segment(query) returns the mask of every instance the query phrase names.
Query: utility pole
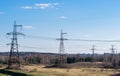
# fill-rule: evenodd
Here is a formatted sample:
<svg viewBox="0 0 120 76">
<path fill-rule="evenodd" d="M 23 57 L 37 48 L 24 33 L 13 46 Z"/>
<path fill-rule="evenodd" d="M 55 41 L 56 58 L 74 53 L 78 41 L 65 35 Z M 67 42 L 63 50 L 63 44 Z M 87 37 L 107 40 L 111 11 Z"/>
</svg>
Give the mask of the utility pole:
<svg viewBox="0 0 120 76">
<path fill-rule="evenodd" d="M 17 32 L 17 28 L 20 27 L 22 28 L 22 25 L 17 25 L 15 20 L 14 23 L 13 31 L 9 33 L 7 33 L 7 35 L 11 35 L 12 36 L 11 40 L 12 40 L 10 44 L 11 45 L 9 58 L 8 63 L 8 67 L 6 68 L 11 69 L 20 69 L 20 60 L 18 46 L 18 40 L 17 36 L 20 35 L 24 35 L 24 34 Z"/>
<path fill-rule="evenodd" d="M 64 39 L 64 34 L 68 34 L 66 33 L 64 33 L 62 29 L 61 32 L 61 34 L 59 39 L 56 40 L 60 40 L 59 55 L 59 59 L 58 60 L 59 62 L 57 63 L 62 64 L 66 64 L 67 62 L 67 55 L 65 54 L 64 41 L 65 40 L 69 40 L 65 38 Z"/>
<path fill-rule="evenodd" d="M 95 52 L 96 48 L 95 50 L 95 45 L 92 45 L 92 50 L 91 48 L 92 51 L 92 53 L 93 63 L 95 59 Z"/>
</svg>

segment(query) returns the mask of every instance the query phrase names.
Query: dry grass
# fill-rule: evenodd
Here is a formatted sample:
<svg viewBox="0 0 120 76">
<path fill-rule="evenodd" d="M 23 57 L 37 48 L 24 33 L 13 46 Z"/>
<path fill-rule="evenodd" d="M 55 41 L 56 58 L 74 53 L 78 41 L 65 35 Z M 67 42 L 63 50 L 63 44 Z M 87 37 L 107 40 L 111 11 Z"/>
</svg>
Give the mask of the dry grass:
<svg viewBox="0 0 120 76">
<path fill-rule="evenodd" d="M 115 72 L 114 71 L 110 69 L 110 70 L 105 71 L 101 71 L 101 69 L 99 68 L 81 68 L 77 69 L 79 68 L 75 69 L 77 68 L 67 69 L 65 69 L 61 68 L 63 69 L 59 68 L 42 68 L 45 66 L 41 65 L 33 65 L 29 66 L 25 66 L 24 69 L 24 70 L 28 71 L 28 73 L 33 75 L 36 76 L 110 76 L 111 74 L 115 74 Z M 117 73 L 119 72 L 116 72 L 116 74 Z"/>
<path fill-rule="evenodd" d="M 29 75 L 38 76 L 111 76 L 109 75 L 120 73 L 120 72 L 115 72 L 114 70 L 110 69 L 106 71 L 105 69 L 103 72 L 101 68 L 94 68 L 88 67 L 90 68 L 86 67 L 75 67 L 79 65 L 79 66 L 81 66 L 77 63 L 74 68 L 43 68 L 46 66 L 42 65 L 27 65 L 22 68 L 22 71 L 19 71 L 25 73 Z M 7 75 L 1 74 L 0 75 L 1 76 L 5 76 Z M 16 72 L 15 70 L 14 72 Z"/>
</svg>

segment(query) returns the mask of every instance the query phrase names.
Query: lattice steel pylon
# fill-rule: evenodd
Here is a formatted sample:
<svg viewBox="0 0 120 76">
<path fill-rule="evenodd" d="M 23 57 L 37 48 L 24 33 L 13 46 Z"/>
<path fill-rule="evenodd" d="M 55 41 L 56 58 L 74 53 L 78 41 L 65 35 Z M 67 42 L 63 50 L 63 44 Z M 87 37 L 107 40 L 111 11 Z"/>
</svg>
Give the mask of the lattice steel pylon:
<svg viewBox="0 0 120 76">
<path fill-rule="evenodd" d="M 24 35 L 24 34 L 17 32 L 17 28 L 20 27 L 22 28 L 22 25 L 17 25 L 15 20 L 14 23 L 13 32 L 7 33 L 7 35 L 11 35 L 12 36 L 11 40 L 12 40 L 10 44 L 11 45 L 9 58 L 8 63 L 8 67 L 6 68 L 11 69 L 20 69 L 20 60 L 18 48 L 18 40 L 17 36 L 20 35 Z"/>
<path fill-rule="evenodd" d="M 113 55 L 115 52 L 115 50 L 114 45 L 111 45 L 111 49 L 110 49 Z"/>
<path fill-rule="evenodd" d="M 64 33 L 62 29 L 61 31 L 60 38 L 56 40 L 60 40 L 59 55 L 58 62 L 60 64 L 66 64 L 67 62 L 67 55 L 65 54 L 64 41 L 65 40 L 69 40 L 65 38 L 64 39 L 64 34 L 68 34 L 66 33 Z"/>
<path fill-rule="evenodd" d="M 113 68 L 117 68 L 117 62 L 118 64 L 117 55 L 116 57 L 117 53 L 115 53 L 115 49 L 116 50 L 114 46 L 116 45 L 111 45 L 111 49 L 109 49 L 113 52 L 112 53 L 111 57 L 112 55 L 111 60 L 113 67 Z"/>
<path fill-rule="evenodd" d="M 96 58 L 95 57 L 95 52 L 96 48 L 95 50 L 95 45 L 92 45 L 92 49 L 90 50 L 92 50 L 92 54 L 93 62 L 94 62 Z"/>
</svg>

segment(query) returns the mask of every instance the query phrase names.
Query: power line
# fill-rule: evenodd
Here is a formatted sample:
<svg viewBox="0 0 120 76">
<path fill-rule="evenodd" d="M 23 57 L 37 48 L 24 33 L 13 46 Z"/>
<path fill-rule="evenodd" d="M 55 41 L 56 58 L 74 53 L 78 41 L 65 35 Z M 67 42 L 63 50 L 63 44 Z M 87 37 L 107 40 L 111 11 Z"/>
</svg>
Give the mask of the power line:
<svg viewBox="0 0 120 76">
<path fill-rule="evenodd" d="M 27 35 L 24 37 L 30 38 L 37 39 L 50 40 L 56 40 L 56 38 L 52 37 L 40 36 Z"/>
<path fill-rule="evenodd" d="M 94 40 L 90 39 L 73 39 L 75 38 L 71 39 L 68 38 L 67 40 L 70 41 L 77 41 L 90 42 L 120 42 L 120 40 L 98 40 L 92 39 Z M 39 39 L 48 40 L 56 40 L 56 38 L 54 37 L 41 36 L 36 36 L 30 35 L 26 35 L 27 38 Z"/>
<path fill-rule="evenodd" d="M 49 48 L 43 48 L 31 46 L 22 45 L 18 45 L 21 47 L 33 49 L 51 49 Z"/>
<path fill-rule="evenodd" d="M 79 41 L 92 42 L 120 42 L 120 40 L 93 40 L 81 39 L 69 39 L 67 40 L 74 41 Z"/>
</svg>

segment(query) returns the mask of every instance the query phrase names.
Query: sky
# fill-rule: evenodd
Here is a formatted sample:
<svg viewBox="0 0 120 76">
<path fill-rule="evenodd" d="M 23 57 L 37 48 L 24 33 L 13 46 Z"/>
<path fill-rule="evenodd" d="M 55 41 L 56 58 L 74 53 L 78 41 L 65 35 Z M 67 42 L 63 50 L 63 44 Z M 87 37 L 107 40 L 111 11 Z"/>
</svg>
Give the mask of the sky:
<svg viewBox="0 0 120 76">
<path fill-rule="evenodd" d="M 0 48 L 0 52 L 9 52 L 10 50 L 10 46 L 5 44 L 12 42 L 11 41 L 11 37 L 6 35 L 6 33 L 11 32 L 13 29 L 14 22 L 16 19 L 17 25 L 22 24 L 23 26 L 22 30 L 21 31 L 18 27 L 18 31 L 25 34 L 26 36 L 20 36 L 18 37 L 19 47 L 19 51 L 30 52 L 41 52 L 58 53 L 59 51 L 59 41 L 55 40 L 46 39 L 38 38 L 36 37 L 49 37 L 56 38 L 56 39 L 60 37 L 60 32 L 62 28 L 64 30 L 63 31 L 67 33 L 64 37 L 70 39 L 76 39 L 97 40 L 120 40 L 120 20 L 120 0 L 0 0 Z M 115 51 L 120 52 L 120 42 L 95 42 L 79 41 L 75 41 L 67 40 L 64 42 L 65 48 L 65 53 L 90 53 L 92 52 L 91 47 L 92 49 L 92 45 L 95 45 L 96 51 L 95 49 L 95 53 L 104 53 L 106 52 L 111 53 L 111 45 L 115 45 Z M 28 36 L 35 36 L 34 38 Z"/>
</svg>

